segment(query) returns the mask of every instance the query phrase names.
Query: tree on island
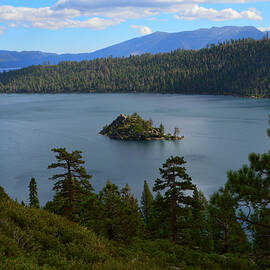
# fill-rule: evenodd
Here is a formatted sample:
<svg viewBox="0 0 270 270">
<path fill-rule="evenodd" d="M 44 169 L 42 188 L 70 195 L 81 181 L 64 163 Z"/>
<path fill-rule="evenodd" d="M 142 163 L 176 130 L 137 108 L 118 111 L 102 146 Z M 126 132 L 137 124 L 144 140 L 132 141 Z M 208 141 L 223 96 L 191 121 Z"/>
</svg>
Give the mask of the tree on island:
<svg viewBox="0 0 270 270">
<path fill-rule="evenodd" d="M 70 153 L 66 151 L 66 148 L 53 148 L 52 150 L 56 155 L 57 162 L 52 164 L 48 166 L 48 169 L 61 168 L 65 171 L 62 173 L 53 175 L 49 180 L 57 180 L 53 188 L 56 192 L 54 200 L 64 202 L 65 207 L 69 210 L 69 214 L 72 214 L 73 210 L 74 202 L 81 201 L 83 196 L 90 194 L 93 189 L 89 181 L 92 177 L 91 175 L 87 174 L 86 169 L 81 165 L 85 163 L 82 159 L 81 151 L 76 150 Z"/>
<path fill-rule="evenodd" d="M 150 125 L 153 126 L 154 123 L 152 117 L 150 117 L 149 120 Z"/>
<path fill-rule="evenodd" d="M 161 122 L 159 129 L 160 127 L 160 134 L 162 137 L 165 133 L 165 129 L 163 124 Z"/>
<path fill-rule="evenodd" d="M 174 135 L 175 137 L 179 135 L 180 133 L 180 129 L 177 127 L 175 127 L 174 130 Z"/>
<path fill-rule="evenodd" d="M 113 139 L 126 140 L 134 140 L 141 141 L 148 140 L 146 141 L 153 140 L 180 140 L 184 138 L 183 136 L 179 137 L 169 134 L 165 134 L 165 130 L 162 122 L 159 127 L 154 127 L 151 119 L 147 121 L 141 118 L 136 112 L 131 115 L 120 114 L 110 125 L 105 125 L 99 133 L 103 135 L 107 136 Z"/>
<path fill-rule="evenodd" d="M 192 179 L 186 172 L 186 168 L 182 166 L 186 163 L 183 157 L 175 156 L 176 157 L 172 157 L 167 159 L 160 169 L 161 179 L 157 178 L 154 186 L 153 191 L 165 191 L 165 199 L 170 205 L 170 214 L 172 234 L 172 238 L 173 242 L 177 242 L 178 230 L 177 217 L 181 215 L 181 211 L 184 207 L 188 205 L 192 205 L 192 197 L 186 193 L 189 191 L 193 191 L 195 187 L 192 183 Z"/>
<path fill-rule="evenodd" d="M 40 205 L 38 197 L 38 190 L 35 178 L 33 177 L 32 177 L 30 182 L 29 185 L 29 206 L 32 207 L 36 208 L 40 208 Z"/>
</svg>

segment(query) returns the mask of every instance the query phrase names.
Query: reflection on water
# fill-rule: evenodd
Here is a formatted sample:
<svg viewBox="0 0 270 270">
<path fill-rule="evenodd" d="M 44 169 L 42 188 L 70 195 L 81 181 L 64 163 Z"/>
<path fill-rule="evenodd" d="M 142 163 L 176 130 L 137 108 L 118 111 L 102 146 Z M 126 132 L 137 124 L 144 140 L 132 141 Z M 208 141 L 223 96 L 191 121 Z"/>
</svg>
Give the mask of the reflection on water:
<svg viewBox="0 0 270 270">
<path fill-rule="evenodd" d="M 0 151 L 1 155 L 0 168 L 1 175 L 0 183 L 12 197 L 27 201 L 28 193 L 27 187 L 31 177 L 36 177 L 39 188 L 39 192 L 42 203 L 52 197 L 51 187 L 53 183 L 47 179 L 53 174 L 53 170 L 48 171 L 47 166 L 54 161 L 54 154 L 49 150 L 54 147 L 66 147 L 70 151 L 75 149 L 82 150 L 86 168 L 93 177 L 91 181 L 96 190 L 100 190 L 108 179 L 121 186 L 128 182 L 134 193 L 140 198 L 144 180 L 148 180 L 151 187 L 159 173 L 159 168 L 166 159 L 172 155 L 184 156 L 187 161 L 187 168 L 195 183 L 208 195 L 219 188 L 226 180 L 226 170 L 239 168 L 242 164 L 247 162 L 248 152 L 264 152 L 268 150 L 270 141 L 266 135 L 267 121 L 270 110 L 270 100 L 255 100 L 231 97 L 215 96 L 156 95 L 146 94 L 102 94 L 22 95 L 8 95 L 2 94 L 0 98 Z M 145 119 L 152 118 L 157 126 L 162 122 L 167 132 L 172 132 L 175 127 L 179 127 L 181 132 L 186 138 L 182 141 L 166 141 L 132 142 L 114 141 L 97 133 L 104 125 L 109 123 L 121 113 L 129 113 L 137 112 Z"/>
</svg>

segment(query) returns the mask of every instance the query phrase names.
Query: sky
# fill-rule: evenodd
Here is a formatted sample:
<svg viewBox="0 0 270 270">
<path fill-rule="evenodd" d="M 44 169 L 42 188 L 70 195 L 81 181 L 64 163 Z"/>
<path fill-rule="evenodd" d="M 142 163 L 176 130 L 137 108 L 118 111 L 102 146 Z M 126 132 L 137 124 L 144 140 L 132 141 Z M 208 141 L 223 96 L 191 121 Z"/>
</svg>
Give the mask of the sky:
<svg viewBox="0 0 270 270">
<path fill-rule="evenodd" d="M 29 51 L 40 51 L 58 53 L 70 53 L 91 52 L 133 38 L 153 33 L 157 31 L 170 32 L 177 32 L 195 30 L 201 28 L 206 28 L 226 26 L 254 26 L 263 31 L 270 30 L 270 0 L 261 0 L 257 1 L 251 0 L 0 0 L 0 50 Z"/>
</svg>

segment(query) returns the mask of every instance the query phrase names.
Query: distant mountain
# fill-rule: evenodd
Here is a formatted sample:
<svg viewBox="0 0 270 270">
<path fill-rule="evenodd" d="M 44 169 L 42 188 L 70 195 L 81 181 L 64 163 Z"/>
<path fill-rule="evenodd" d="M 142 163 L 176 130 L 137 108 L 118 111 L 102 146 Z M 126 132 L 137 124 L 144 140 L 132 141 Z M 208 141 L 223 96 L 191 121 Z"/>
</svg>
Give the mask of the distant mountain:
<svg viewBox="0 0 270 270">
<path fill-rule="evenodd" d="M 254 27 L 233 27 L 229 26 L 227 27 L 214 27 L 210 29 L 201 29 L 193 31 L 189 31 L 174 33 L 158 32 L 138 38 L 136 38 L 120 43 L 92 53 L 91 56 L 95 58 L 107 56 L 127 56 L 137 54 L 150 53 L 169 52 L 178 48 L 189 49 L 200 49 L 205 47 L 209 44 L 216 43 L 227 40 L 247 38 L 260 39 L 264 37 L 265 33 L 260 31 Z"/>
<path fill-rule="evenodd" d="M 216 44 L 226 40 L 247 38 L 260 39 L 266 35 L 266 32 L 260 32 L 257 28 L 248 26 L 244 27 L 226 26 L 228 27 L 213 27 L 209 29 L 201 29 L 193 31 L 187 31 L 175 33 L 157 32 L 141 37 L 132 39 L 91 53 L 69 54 L 61 54 L 47 53 L 36 51 L 19 52 L 9 51 L 0 51 L 0 68 L 7 68 L 24 67 L 32 65 L 42 64 L 49 61 L 51 65 L 63 61 L 75 61 L 90 60 L 96 58 L 107 57 L 111 56 L 116 57 L 135 55 L 139 55 L 145 53 L 152 53 L 152 54 L 172 51 L 179 48 L 186 49 L 198 49 L 206 47 L 209 44 Z"/>
</svg>

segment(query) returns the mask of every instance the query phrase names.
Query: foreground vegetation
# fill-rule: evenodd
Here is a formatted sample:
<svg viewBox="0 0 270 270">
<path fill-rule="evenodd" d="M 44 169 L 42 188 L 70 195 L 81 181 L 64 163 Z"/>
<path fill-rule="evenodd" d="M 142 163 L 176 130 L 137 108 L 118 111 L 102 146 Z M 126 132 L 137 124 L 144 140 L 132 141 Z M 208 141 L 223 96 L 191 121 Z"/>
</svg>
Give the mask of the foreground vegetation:
<svg viewBox="0 0 270 270">
<path fill-rule="evenodd" d="M 12 201 L 1 188 L 0 196 L 0 269 L 32 270 L 40 269 L 44 270 L 61 269 L 65 270 L 102 269 L 121 269 L 157 269 L 155 270 L 167 269 L 167 265 L 156 258 L 151 258 L 139 251 L 128 250 L 122 245 L 116 244 L 97 236 L 95 233 L 85 227 L 70 221 L 63 217 L 41 210 L 20 205 L 16 202 Z"/>
<path fill-rule="evenodd" d="M 196 51 L 178 50 L 168 53 L 152 55 L 146 54 L 139 56 L 131 56 L 127 58 L 105 58 L 79 62 L 62 62 L 57 65 L 41 66 L 35 66 L 0 74 L 0 92 L 13 93 L 39 93 L 104 92 L 131 92 L 205 94 L 214 94 L 265 97 L 270 97 L 270 40 L 267 38 L 257 41 L 250 39 L 226 42 Z"/>
<path fill-rule="evenodd" d="M 153 189 L 155 197 L 150 190 L 146 180 L 145 182 L 140 205 L 127 185 L 121 189 L 109 181 L 101 191 L 95 193 L 90 182 L 92 176 L 88 174 L 83 166 L 82 152 L 76 150 L 70 153 L 64 148 L 56 148 L 52 149 L 56 156 L 56 161 L 49 165 L 48 169 L 58 171 L 50 178 L 54 183 L 54 198 L 40 210 L 36 180 L 32 178 L 29 185 L 29 204 L 15 202 L 8 197 L 2 188 L 0 188 L 0 269 L 30 270 L 41 269 L 71 269 L 164 269 L 201 270 L 205 269 L 226 270 L 270 269 L 270 246 L 269 242 L 270 220 L 270 181 L 270 152 L 263 154 L 250 153 L 249 164 L 236 171 L 228 171 L 228 182 L 208 199 L 192 182 L 192 178 L 186 172 L 184 158 L 177 156 L 168 158 L 159 170 L 161 177 L 156 179 Z M 270 128 L 267 133 L 270 137 Z"/>
</svg>

